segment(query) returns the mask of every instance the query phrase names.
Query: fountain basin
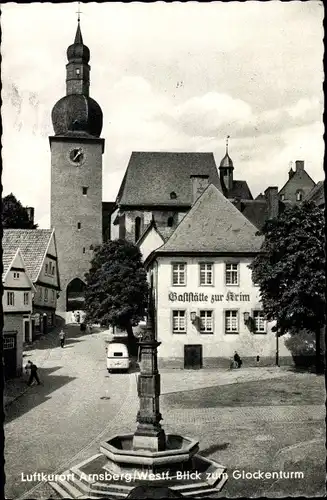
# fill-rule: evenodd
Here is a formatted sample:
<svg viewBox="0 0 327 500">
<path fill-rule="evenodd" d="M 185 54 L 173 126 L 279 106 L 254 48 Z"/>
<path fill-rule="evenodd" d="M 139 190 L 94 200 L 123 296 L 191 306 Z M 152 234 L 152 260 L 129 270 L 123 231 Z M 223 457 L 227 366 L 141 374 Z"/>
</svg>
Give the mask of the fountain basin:
<svg viewBox="0 0 327 500">
<path fill-rule="evenodd" d="M 117 473 L 134 473 L 145 470 L 153 473 L 158 472 L 171 472 L 176 469 L 183 470 L 185 465 L 188 465 L 193 456 L 199 451 L 198 441 L 187 437 L 174 434 L 166 434 L 166 449 L 162 451 L 152 451 L 144 449 L 133 450 L 133 434 L 126 434 L 124 435 L 116 435 L 107 441 L 101 443 L 100 450 L 108 459 L 108 469 Z"/>
</svg>

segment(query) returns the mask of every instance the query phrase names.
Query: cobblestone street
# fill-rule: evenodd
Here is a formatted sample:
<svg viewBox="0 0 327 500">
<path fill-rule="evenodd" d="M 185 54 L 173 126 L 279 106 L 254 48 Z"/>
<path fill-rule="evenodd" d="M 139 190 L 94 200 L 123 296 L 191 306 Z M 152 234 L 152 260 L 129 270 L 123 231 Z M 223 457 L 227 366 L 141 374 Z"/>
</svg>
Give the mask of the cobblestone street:
<svg viewBox="0 0 327 500">
<path fill-rule="evenodd" d="M 21 387 L 25 392 L 7 407 L 6 440 L 6 469 L 7 475 L 6 498 L 48 498 L 55 495 L 47 484 L 21 482 L 21 474 L 31 474 L 35 472 L 58 473 L 99 452 L 99 442 L 114 434 L 134 431 L 138 401 L 136 387 L 137 372 L 107 374 L 105 356 L 105 334 L 81 335 L 78 327 L 70 326 L 64 350 L 58 347 L 57 332 L 42 339 L 26 353 L 25 359 L 32 359 L 38 366 L 43 385 L 26 388 L 21 382 Z M 308 404 L 275 406 L 270 402 L 260 406 L 215 406 L 210 397 L 210 391 L 218 391 L 236 383 L 241 393 L 244 387 L 259 380 L 268 384 L 275 380 L 287 381 L 291 376 L 300 383 L 302 375 L 275 368 L 247 368 L 239 371 L 211 370 L 192 371 L 176 370 L 163 370 L 161 376 L 163 425 L 166 431 L 192 436 L 200 441 L 200 452 L 223 464 L 231 471 L 237 468 L 247 470 L 259 469 L 274 470 L 278 467 L 295 470 L 303 466 L 304 457 L 310 455 L 315 465 L 315 473 L 310 477 L 316 486 L 307 487 L 303 481 L 295 489 L 299 494 L 316 493 L 324 486 L 318 482 L 323 476 L 324 453 L 323 436 L 324 430 L 323 421 L 325 413 L 323 404 Z M 262 483 L 229 479 L 222 493 L 228 496 L 270 492 L 272 497 L 288 490 L 284 483 L 276 481 L 263 487 Z M 207 402 L 201 408 L 189 403 L 191 393 L 197 394 L 198 389 L 202 395 L 208 394 Z M 179 403 L 172 405 L 172 397 Z"/>
</svg>

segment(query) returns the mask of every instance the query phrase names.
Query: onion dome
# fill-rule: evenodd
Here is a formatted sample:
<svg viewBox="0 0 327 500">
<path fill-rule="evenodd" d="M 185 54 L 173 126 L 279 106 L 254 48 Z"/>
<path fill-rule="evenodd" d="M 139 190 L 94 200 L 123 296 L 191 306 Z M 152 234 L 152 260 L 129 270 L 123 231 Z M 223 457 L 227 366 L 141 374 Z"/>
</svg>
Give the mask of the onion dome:
<svg viewBox="0 0 327 500">
<path fill-rule="evenodd" d="M 101 108 L 95 100 L 87 96 L 80 94 L 72 94 L 64 97 L 56 103 L 52 111 L 52 121 L 55 135 L 80 134 L 82 132 L 95 137 L 99 137 L 102 131 L 103 117 Z"/>
<path fill-rule="evenodd" d="M 80 27 L 80 23 L 78 23 L 75 39 L 73 44 L 68 47 L 67 52 L 67 57 L 69 62 L 81 62 L 88 63 L 90 59 L 90 52 L 88 47 L 83 44 L 83 40 Z"/>
<path fill-rule="evenodd" d="M 227 136 L 226 143 L 226 153 L 224 157 L 221 161 L 220 164 L 220 168 L 234 168 L 233 166 L 233 162 L 228 153 L 228 140 L 230 137 L 231 136 Z"/>
<path fill-rule="evenodd" d="M 89 96 L 90 77 L 89 79 L 90 67 L 88 63 L 90 59 L 90 51 L 83 43 L 79 20 L 74 43 L 70 45 L 67 51 L 68 63 L 66 66 L 66 96 L 60 99 L 53 108 L 52 113 L 52 121 L 55 135 L 74 135 L 99 137 L 102 130 L 103 118 L 102 111 L 98 103 Z"/>
</svg>

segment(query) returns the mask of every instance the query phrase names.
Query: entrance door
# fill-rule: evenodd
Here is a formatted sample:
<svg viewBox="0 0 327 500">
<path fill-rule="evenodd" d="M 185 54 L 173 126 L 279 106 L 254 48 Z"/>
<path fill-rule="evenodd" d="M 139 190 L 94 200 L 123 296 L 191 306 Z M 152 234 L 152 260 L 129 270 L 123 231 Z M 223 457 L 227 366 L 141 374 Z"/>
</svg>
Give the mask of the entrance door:
<svg viewBox="0 0 327 500">
<path fill-rule="evenodd" d="M 17 362 L 16 345 L 16 333 L 6 334 L 4 331 L 3 338 L 3 352 L 4 372 L 5 380 L 16 377 Z"/>
<path fill-rule="evenodd" d="M 28 321 L 24 321 L 24 339 L 25 343 L 29 343 L 30 341 L 30 322 Z"/>
<path fill-rule="evenodd" d="M 202 368 L 202 345 L 184 345 L 184 368 L 187 369 L 198 369 Z"/>
</svg>

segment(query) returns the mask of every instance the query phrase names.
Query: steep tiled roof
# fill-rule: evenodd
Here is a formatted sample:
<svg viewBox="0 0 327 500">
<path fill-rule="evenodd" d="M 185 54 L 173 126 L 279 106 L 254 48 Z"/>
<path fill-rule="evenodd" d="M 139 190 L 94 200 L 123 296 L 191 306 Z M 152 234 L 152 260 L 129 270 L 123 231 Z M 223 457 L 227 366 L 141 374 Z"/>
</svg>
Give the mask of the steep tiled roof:
<svg viewBox="0 0 327 500">
<path fill-rule="evenodd" d="M 4 229 L 3 234 L 3 239 L 2 241 L 3 249 L 7 248 L 7 251 L 16 253 L 17 249 L 19 248 L 23 257 L 24 261 L 26 265 L 26 269 L 32 281 L 35 282 L 39 273 L 41 265 L 43 261 L 52 233 L 52 230 L 48 229 L 35 229 L 31 230 L 17 229 Z"/>
<path fill-rule="evenodd" d="M 10 247 L 11 246 L 5 245 L 3 241 L 2 243 L 3 251 L 3 270 L 2 277 L 3 279 L 5 275 L 9 268 L 16 254 L 18 248 L 14 249 Z"/>
<path fill-rule="evenodd" d="M 238 198 L 244 200 L 253 200 L 253 197 L 246 181 L 238 180 L 234 180 L 232 189 L 228 190 L 228 198 Z"/>
<path fill-rule="evenodd" d="M 268 216 L 267 209 L 267 202 L 265 198 L 264 199 L 248 200 L 241 200 L 240 206 L 240 210 L 245 217 L 260 230 L 262 228 Z"/>
<path fill-rule="evenodd" d="M 188 252 L 256 253 L 260 250 L 263 239 L 257 235 L 257 229 L 212 183 L 199 198 L 188 213 L 182 220 L 167 242 L 157 250 L 161 253 Z"/>
<path fill-rule="evenodd" d="M 321 206 L 325 204 L 324 182 L 325 181 L 319 181 L 307 195 L 305 198 L 305 201 L 310 201 L 315 202 L 317 206 Z"/>
<path fill-rule="evenodd" d="M 221 190 L 220 180 L 218 174 L 217 167 L 212 153 L 157 152 L 133 152 L 130 159 L 127 169 L 118 194 L 117 201 L 118 205 L 141 206 L 158 205 L 169 206 L 191 206 L 193 201 L 192 196 L 192 187 L 190 175 L 209 175 L 209 183 L 213 183 L 217 188 Z M 176 197 L 171 197 L 171 193 L 176 193 Z"/>
</svg>

